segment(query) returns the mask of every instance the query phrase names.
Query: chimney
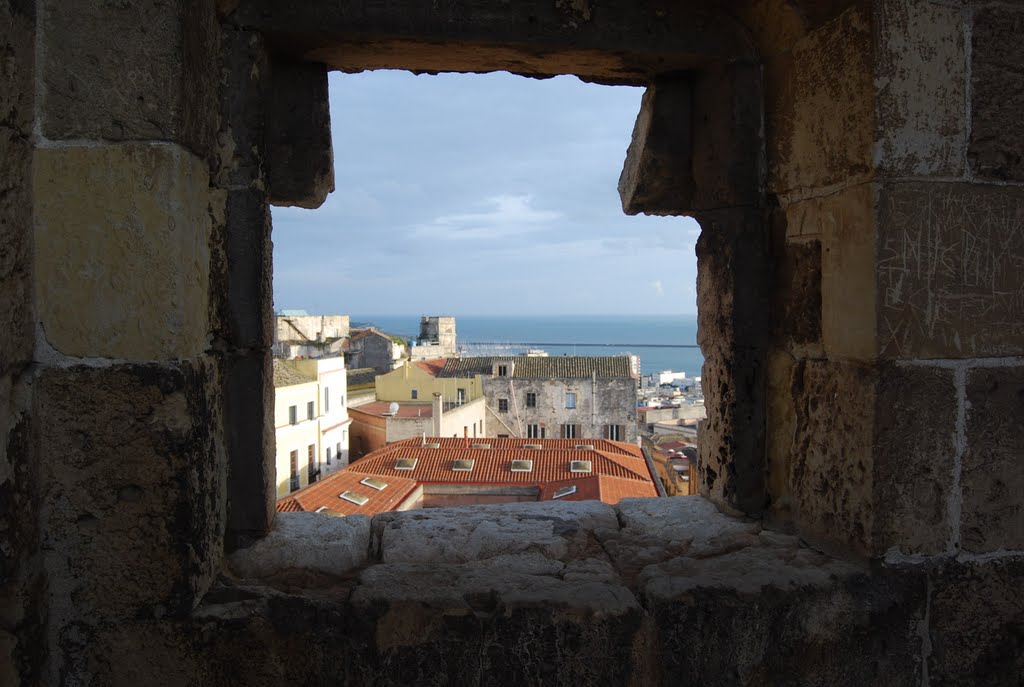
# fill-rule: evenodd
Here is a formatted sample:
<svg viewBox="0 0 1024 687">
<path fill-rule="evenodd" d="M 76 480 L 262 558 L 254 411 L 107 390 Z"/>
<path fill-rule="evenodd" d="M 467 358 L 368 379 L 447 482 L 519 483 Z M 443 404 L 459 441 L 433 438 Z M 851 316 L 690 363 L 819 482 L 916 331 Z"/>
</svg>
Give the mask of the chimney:
<svg viewBox="0 0 1024 687">
<path fill-rule="evenodd" d="M 441 427 L 443 408 L 442 395 L 437 392 L 433 392 L 433 434 L 436 438 L 442 436 L 441 431 Z"/>
<path fill-rule="evenodd" d="M 464 446 L 465 448 L 469 448 L 468 426 L 464 426 Z"/>
</svg>

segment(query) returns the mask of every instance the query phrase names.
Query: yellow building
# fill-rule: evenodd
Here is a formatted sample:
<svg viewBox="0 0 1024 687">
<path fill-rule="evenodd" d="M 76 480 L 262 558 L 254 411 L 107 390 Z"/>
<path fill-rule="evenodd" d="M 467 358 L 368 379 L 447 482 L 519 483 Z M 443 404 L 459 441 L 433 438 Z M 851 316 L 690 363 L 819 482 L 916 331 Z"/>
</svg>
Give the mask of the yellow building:
<svg viewBox="0 0 1024 687">
<path fill-rule="evenodd" d="M 274 358 L 277 493 L 280 498 L 346 466 L 349 455 L 349 418 L 346 405 L 347 397 L 346 372 L 342 358 L 324 358 L 312 360 L 283 360 Z"/>
<path fill-rule="evenodd" d="M 381 401 L 411 402 L 409 401 L 431 402 L 434 393 L 440 393 L 445 404 L 466 404 L 483 396 L 481 379 L 479 375 L 463 378 L 443 378 L 438 376 L 448 359 L 434 360 L 411 362 L 405 361 L 403 365 L 390 372 L 376 377 L 376 396 Z"/>
</svg>

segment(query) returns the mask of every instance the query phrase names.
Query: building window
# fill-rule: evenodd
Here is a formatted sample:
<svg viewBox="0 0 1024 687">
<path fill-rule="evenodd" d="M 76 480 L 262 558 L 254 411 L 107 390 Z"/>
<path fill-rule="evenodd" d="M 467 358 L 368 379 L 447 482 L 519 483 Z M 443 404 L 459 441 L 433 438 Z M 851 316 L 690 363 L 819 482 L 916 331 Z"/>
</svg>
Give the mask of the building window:
<svg viewBox="0 0 1024 687">
<path fill-rule="evenodd" d="M 411 392 L 411 399 L 413 400 L 417 400 L 418 398 L 418 389 L 412 389 Z"/>
<path fill-rule="evenodd" d="M 543 425 L 535 424 L 527 424 L 527 438 L 537 439 L 541 439 L 545 438 L 545 428 Z"/>
<path fill-rule="evenodd" d="M 315 445 L 308 445 L 308 459 L 307 468 L 308 474 L 307 478 L 309 484 L 314 483 L 319 473 L 316 456 Z"/>
<path fill-rule="evenodd" d="M 537 404 L 536 403 L 536 393 L 532 392 L 528 392 L 526 395 L 526 408 L 535 408 Z"/>
<path fill-rule="evenodd" d="M 499 412 L 508 412 L 508 399 L 498 399 L 498 408 Z"/>
<path fill-rule="evenodd" d="M 332 462 L 332 455 L 331 448 L 327 446 L 326 451 L 326 464 L 331 466 Z"/>
<path fill-rule="evenodd" d="M 466 390 L 463 388 L 457 388 L 457 403 L 461 404 L 465 403 L 466 397 Z"/>
<path fill-rule="evenodd" d="M 573 439 L 577 438 L 579 430 L 578 431 L 579 425 L 575 424 L 562 424 L 561 427 L 561 437 L 567 439 Z"/>
<path fill-rule="evenodd" d="M 501 377 L 505 377 L 508 373 L 508 369 L 506 365 L 497 365 L 497 376 Z"/>
<path fill-rule="evenodd" d="M 614 441 L 620 441 L 625 426 L 619 425 L 605 425 L 605 438 Z"/>
<path fill-rule="evenodd" d="M 315 413 L 315 401 L 311 401 L 307 403 L 307 420 L 311 420 L 314 419 Z"/>
<path fill-rule="evenodd" d="M 300 481 L 298 469 L 298 451 L 296 450 L 290 452 L 290 467 L 291 471 L 290 478 L 290 491 L 297 491 L 300 487 Z"/>
<path fill-rule="evenodd" d="M 324 410 L 325 414 L 330 411 L 329 396 L 329 388 L 325 386 L 324 391 Z"/>
<path fill-rule="evenodd" d="M 507 434 L 498 434 L 497 437 L 500 438 L 509 438 L 509 435 Z"/>
<path fill-rule="evenodd" d="M 575 409 L 577 406 L 577 396 L 575 392 L 566 392 L 565 399 L 565 407 L 568 409 Z"/>
<path fill-rule="evenodd" d="M 297 406 L 289 406 L 288 412 L 289 414 L 289 424 L 293 425 L 297 424 Z"/>
</svg>

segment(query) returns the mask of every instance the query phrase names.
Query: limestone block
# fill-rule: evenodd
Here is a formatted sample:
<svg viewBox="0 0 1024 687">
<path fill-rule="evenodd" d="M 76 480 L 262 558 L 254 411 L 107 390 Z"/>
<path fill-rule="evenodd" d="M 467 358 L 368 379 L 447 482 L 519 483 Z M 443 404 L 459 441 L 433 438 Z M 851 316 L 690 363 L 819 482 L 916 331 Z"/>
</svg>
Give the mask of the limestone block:
<svg viewBox="0 0 1024 687">
<path fill-rule="evenodd" d="M 1016 355 L 1024 353 L 1024 291 L 1020 287 L 1024 264 L 1024 192 L 1017 188 L 960 184 L 901 183 L 883 186 L 878 199 L 878 329 L 880 355 L 899 358 L 950 358 Z"/>
<path fill-rule="evenodd" d="M 872 549 L 880 555 L 893 548 L 905 554 L 940 554 L 948 551 L 953 535 L 948 517 L 956 449 L 957 400 L 952 371 L 947 368 L 889 365 L 881 369 L 877 385 L 875 431 L 871 457 L 873 461 L 874 506 L 873 513 L 874 528 Z"/>
<path fill-rule="evenodd" d="M 224 83 L 221 93 L 221 108 L 220 129 L 217 135 L 217 154 L 214 161 L 212 177 L 215 185 L 223 189 L 264 188 L 266 121 L 266 105 L 268 96 L 270 76 L 269 58 L 262 35 L 256 32 L 241 29 L 225 24 L 222 29 L 220 57 Z"/>
<path fill-rule="evenodd" d="M 766 404 L 766 481 L 770 512 L 783 521 L 792 521 L 792 501 L 789 477 L 791 468 L 793 445 L 792 440 L 796 426 L 795 402 L 792 392 L 793 375 L 797 362 L 789 353 L 774 350 L 769 353 L 767 360 Z"/>
<path fill-rule="evenodd" d="M 1024 181 L 1024 124 L 1019 115 L 1024 106 L 1024 74 L 1019 67 L 1024 61 L 1024 44 L 1020 39 L 1024 18 L 1022 8 L 1011 3 L 973 8 L 973 25 L 971 29 L 971 136 L 968 152 L 969 164 L 972 172 L 979 178 L 1009 181 Z"/>
<path fill-rule="evenodd" d="M 497 556 L 535 550 L 552 559 L 564 559 L 571 554 L 576 555 L 593 544 L 588 533 L 597 528 L 617 528 L 618 524 L 613 507 L 599 502 L 549 502 L 542 504 L 514 504 L 463 509 L 440 509 L 382 514 L 375 517 L 373 522 L 375 539 L 379 542 L 381 560 L 388 563 L 451 563 L 481 560 Z"/>
<path fill-rule="evenodd" d="M 872 359 L 876 352 L 874 187 L 869 184 L 860 184 L 826 196 L 789 203 L 783 208 L 787 243 L 777 278 L 787 291 L 781 296 L 791 305 L 781 311 L 786 319 L 776 324 L 778 340 L 793 339 L 794 343 L 809 342 L 814 331 L 814 269 L 813 242 L 820 243 L 820 336 L 826 353 L 833 356 L 864 360 Z M 790 244 L 798 241 L 811 246 L 802 250 L 811 255 L 796 255 Z M 788 285 L 784 280 L 791 274 Z"/>
<path fill-rule="evenodd" d="M 671 215 L 684 214 L 691 206 L 694 182 L 692 170 L 692 80 L 689 76 L 662 77 L 647 87 L 642 99 L 624 164 L 617 184 L 623 210 L 626 214 Z"/>
<path fill-rule="evenodd" d="M 197 603 L 219 570 L 222 553 L 224 456 L 217 439 L 220 432 L 215 363 L 209 359 L 192 362 L 102 367 L 42 368 L 35 383 L 36 420 L 47 430 L 38 433 L 41 484 L 44 488 L 40 529 L 51 602 L 50 623 L 54 633 L 88 633 L 87 626 L 132 617 L 157 617 L 186 614 Z"/>
<path fill-rule="evenodd" d="M 34 116 L 35 36 L 34 8 L 31 3 L 6 2 L 0 8 L 0 54 L 4 55 L 4 63 L 0 71 L 0 129 L 8 129 L 17 134 L 27 136 L 31 133 Z"/>
<path fill-rule="evenodd" d="M 370 538 L 370 520 L 358 515 L 341 518 L 328 517 L 317 513 L 282 513 L 277 516 L 270 534 L 249 547 L 232 553 L 229 560 L 232 570 L 241 577 L 268 577 L 292 568 L 301 568 L 339 577 L 366 564 Z"/>
<path fill-rule="evenodd" d="M 0 221 L 0 373 L 9 372 L 13 367 L 23 365 L 32 359 L 35 335 L 32 309 L 32 203 L 31 199 L 32 151 L 30 141 L 11 130 L 0 126 L 0 158 L 3 162 L 0 174 Z"/>
<path fill-rule="evenodd" d="M 776 559 L 772 562 L 739 553 L 722 562 L 723 570 L 716 572 L 713 561 L 692 561 L 695 571 L 709 576 L 709 583 L 731 572 L 750 580 L 740 588 L 713 584 L 676 595 L 649 595 L 646 601 L 655 628 L 650 642 L 659 657 L 666 684 L 699 684 L 714 687 L 786 685 L 832 685 L 836 687 L 858 687 L 869 684 L 916 687 L 922 683 L 920 627 L 925 615 L 927 589 L 923 575 L 905 580 L 888 573 L 871 577 L 844 572 L 828 580 L 829 566 L 808 565 L 809 559 L 787 563 Z M 691 583 L 682 576 L 676 579 L 684 588 Z"/>
<path fill-rule="evenodd" d="M 820 239 L 803 241 L 786 241 L 781 248 L 781 254 L 776 267 L 776 315 L 774 323 L 776 341 L 789 346 L 804 346 L 820 344 L 822 337 L 822 247 Z"/>
<path fill-rule="evenodd" d="M 1017 556 L 983 562 L 948 562 L 933 572 L 928 628 L 931 646 L 928 659 L 931 684 L 953 687 L 966 687 L 978 685 L 1009 685 L 1019 681 L 1024 672 L 1024 654 L 1020 649 L 1020 638 L 1024 632 L 1024 558 Z"/>
<path fill-rule="evenodd" d="M 967 60 L 965 50 L 965 20 L 960 7 L 918 0 L 886 0 L 877 4 L 877 48 L 875 58 L 877 157 L 878 174 L 889 176 L 960 176 L 964 170 L 967 131 L 966 110 Z"/>
<path fill-rule="evenodd" d="M 788 54 L 769 61 L 765 69 L 765 122 L 769 187 L 776 192 L 815 188 L 867 178 L 873 169 L 874 115 L 874 87 L 872 75 L 872 30 L 870 9 L 861 2 L 847 8 L 843 13 L 804 36 Z"/>
<path fill-rule="evenodd" d="M 961 481 L 962 496 L 960 532 L 962 549 L 976 553 L 1024 549 L 1024 416 L 1024 367 L 996 367 L 969 370 L 967 374 L 967 450 L 963 459 Z"/>
<path fill-rule="evenodd" d="M 673 542 L 685 542 L 689 549 L 703 551 L 714 546 L 714 542 L 742 534 L 756 535 L 760 529 L 759 524 L 721 513 L 712 502 L 698 496 L 682 496 L 669 498 L 647 499 L 630 498 L 623 500 L 615 507 L 626 537 L 648 537 L 662 540 L 666 544 Z"/>
<path fill-rule="evenodd" d="M 46 0 L 41 3 L 40 17 L 44 30 L 40 36 L 45 60 L 41 66 L 43 85 L 42 131 L 48 139 L 81 139 L 114 141 L 157 140 L 179 142 L 204 159 L 211 153 L 217 126 L 217 105 L 220 74 L 215 68 L 219 34 L 213 0 L 146 0 L 128 3 L 97 3 L 90 0 Z"/>
<path fill-rule="evenodd" d="M 72 356 L 143 360 L 192 357 L 206 349 L 208 334 L 208 291 L 210 219 L 207 210 L 208 173 L 202 161 L 174 144 L 117 144 L 37 149 L 34 157 L 33 186 L 35 201 L 35 285 L 38 318 L 48 342 L 59 353 Z"/>
<path fill-rule="evenodd" d="M 872 454 L 873 422 L 876 405 L 876 372 L 870 367 L 850 362 L 810 360 L 797 362 L 791 385 L 796 417 L 789 479 L 793 513 L 801 533 L 817 541 L 838 542 L 857 551 L 866 552 L 870 549 L 873 526 L 873 471 Z"/>
<path fill-rule="evenodd" d="M 320 206 L 334 189 L 334 171 L 327 70 L 323 64 L 293 64 L 278 62 L 271 65 L 271 79 L 269 97 L 265 102 L 267 112 L 267 175 L 271 203 L 278 206 L 295 206 L 314 209 Z"/>
<path fill-rule="evenodd" d="M 224 362 L 223 396 L 228 464 L 228 504 L 227 543 L 230 548 L 244 546 L 267 533 L 274 522 L 276 494 L 275 434 L 274 421 L 274 395 L 272 361 L 268 351 L 253 351 L 242 355 L 228 354 Z"/>
</svg>

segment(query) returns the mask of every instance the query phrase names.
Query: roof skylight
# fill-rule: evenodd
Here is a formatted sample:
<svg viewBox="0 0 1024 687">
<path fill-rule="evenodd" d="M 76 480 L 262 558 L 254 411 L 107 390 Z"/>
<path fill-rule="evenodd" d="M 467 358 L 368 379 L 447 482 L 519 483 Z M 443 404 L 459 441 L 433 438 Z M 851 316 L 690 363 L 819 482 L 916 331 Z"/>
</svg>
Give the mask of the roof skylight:
<svg viewBox="0 0 1024 687">
<path fill-rule="evenodd" d="M 571 486 L 566 486 L 556 489 L 553 495 L 553 499 L 558 499 L 573 494 L 577 492 L 577 485 L 569 485 Z"/>
<path fill-rule="evenodd" d="M 570 463 L 570 471 L 574 473 L 588 473 L 592 472 L 592 461 L 586 460 L 572 460 Z"/>
<path fill-rule="evenodd" d="M 395 470 L 412 470 L 415 468 L 418 459 L 412 458 L 399 458 L 395 464 Z"/>
<path fill-rule="evenodd" d="M 379 479 L 371 477 L 366 477 L 360 481 L 360 484 L 367 486 L 378 491 L 385 489 L 388 485 L 387 483 Z"/>
<path fill-rule="evenodd" d="M 591 444 L 579 444 L 575 446 L 576 451 L 577 450 L 595 450 L 595 446 Z"/>
<path fill-rule="evenodd" d="M 369 498 L 356 492 L 350 491 L 346 491 L 339 495 L 340 498 L 358 506 L 364 505 L 368 502 Z"/>
<path fill-rule="evenodd" d="M 493 446 L 489 443 L 473 443 L 470 448 L 477 449 L 489 449 Z"/>
<path fill-rule="evenodd" d="M 454 471 L 469 472 L 473 470 L 475 462 L 473 459 L 455 459 L 452 465 L 452 470 Z"/>
<path fill-rule="evenodd" d="M 533 460 L 518 459 L 511 461 L 511 472 L 532 472 L 533 466 Z"/>
<path fill-rule="evenodd" d="M 526 444 L 521 447 L 524 449 L 542 449 L 543 447 L 542 445 L 538 444 Z"/>
</svg>

